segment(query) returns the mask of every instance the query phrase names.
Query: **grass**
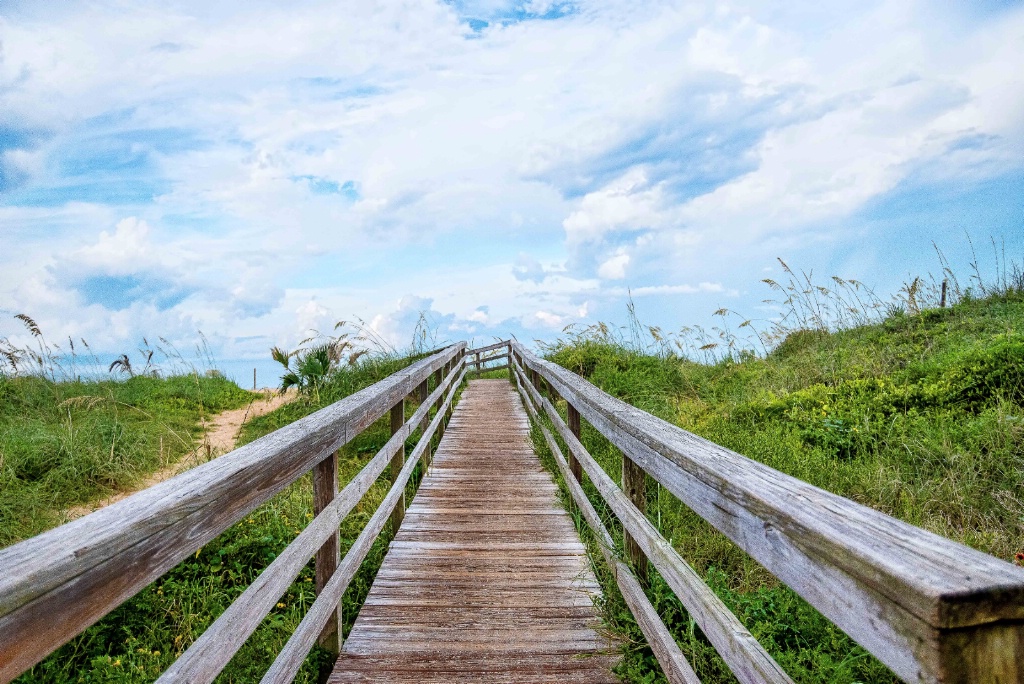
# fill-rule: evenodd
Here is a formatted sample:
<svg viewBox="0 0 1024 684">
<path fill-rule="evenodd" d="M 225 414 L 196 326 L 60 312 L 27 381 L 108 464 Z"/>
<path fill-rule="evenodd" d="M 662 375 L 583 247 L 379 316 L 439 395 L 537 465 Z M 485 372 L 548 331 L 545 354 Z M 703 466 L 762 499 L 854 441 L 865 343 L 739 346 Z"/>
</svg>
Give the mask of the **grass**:
<svg viewBox="0 0 1024 684">
<path fill-rule="evenodd" d="M 204 420 L 214 412 L 245 405 L 251 395 L 224 378 L 193 375 L 159 378 L 139 376 L 122 381 L 57 381 L 37 375 L 7 376 L 0 374 L 0 548 L 62 523 L 65 509 L 134 486 L 148 473 L 195 452 L 196 439 Z"/>
<path fill-rule="evenodd" d="M 643 350 L 599 327 L 576 333 L 547 348 L 547 358 L 583 376 L 611 394 L 686 429 L 793 476 L 1013 563 L 1024 544 L 1024 367 L 1024 288 L 1007 286 L 977 300 L 964 292 L 952 307 L 906 309 L 892 306 L 871 322 L 846 329 L 815 328 L 789 331 L 767 355 L 729 352 L 713 363 L 696 363 L 658 346 Z M 720 533 L 648 479 L 648 517 L 798 683 L 896 682 L 893 674 Z M 663 581 L 654 572 L 648 594 L 704 682 L 735 681 Z M 606 619 L 627 644 L 620 674 L 628 682 L 665 681 L 609 576 L 604 575 Z M 584 425 L 583 442 L 606 471 L 619 481 L 622 455 L 594 429 Z M 615 534 L 622 532 L 588 481 L 588 494 Z"/>
<path fill-rule="evenodd" d="M 754 338 L 760 354 L 741 344 L 735 332 L 752 330 L 748 321 L 705 331 L 691 328 L 675 339 L 650 329 L 651 344 L 638 344 L 642 328 L 634 319 L 628 342 L 603 325 L 575 332 L 545 350 L 548 357 L 623 400 L 779 470 L 1010 561 L 1024 544 L 1024 504 L 1020 497 L 1024 451 L 1024 299 L 1015 271 L 1003 270 L 1002 284 L 950 287 L 952 307 L 936 308 L 936 284 L 909 284 L 899 300 L 886 305 L 859 284 L 841 280 L 834 291 L 848 306 L 837 303 L 786 268 L 792 280 L 776 284 L 793 316 Z M 7 544 L 59 523 L 61 508 L 131 484 L 147 471 L 189 451 L 200 415 L 242 403 L 237 389 L 221 379 L 192 376 L 162 380 L 141 375 L 127 381 L 86 383 L 41 373 L 0 380 L 0 527 Z M 311 517 L 311 484 L 307 475 L 18 679 L 24 683 L 151 681 L 177 658 L 294 538 Z M 648 481 L 649 518 L 798 683 L 895 683 L 887 669 L 702 519 Z M 241 441 L 251 441 L 392 374 L 417 357 L 381 353 L 364 355 L 314 378 L 314 392 L 244 426 Z M 217 681 L 252 682 L 262 675 L 313 601 L 313 568 L 310 562 Z M 735 682 L 667 585 L 653 571 L 648 594 L 704 682 Z M 620 674 L 627 683 L 665 681 L 606 569 L 596 563 L 604 590 L 603 615 L 625 645 Z M 389 438 L 387 415 L 343 449 L 338 467 L 344 485 Z M 390 535 L 384 532 L 343 598 L 344 632 L 348 633 L 386 550 Z M 342 552 L 352 543 L 388 490 L 381 480 L 342 524 Z M 622 456 L 592 428 L 584 424 L 583 442 L 606 471 L 619 480 Z M 328 655 L 315 649 L 295 681 L 313 683 Z M 588 482 L 589 497 L 621 545 L 621 529 Z M 480 376 L 507 377 L 506 370 Z M 537 450 L 550 460 L 541 439 Z"/>
<path fill-rule="evenodd" d="M 308 474 L 207 545 L 15 681 L 21 684 L 79 682 L 141 682 L 154 680 L 205 630 L 312 519 L 312 485 Z M 217 682 L 252 682 L 260 679 L 314 600 L 314 568 L 311 560 L 274 609 L 219 676 Z M 410 364 L 417 356 L 381 355 L 364 356 L 351 365 L 338 365 L 319 386 L 317 391 L 244 425 L 239 443 L 252 441 L 382 379 Z M 389 418 L 386 414 L 343 449 L 339 459 L 339 479 L 343 487 L 390 437 Z M 386 530 L 378 539 L 343 597 L 344 634 L 348 633 L 386 551 L 391 534 Z M 389 489 L 385 477 L 378 481 L 341 525 L 341 554 L 352 544 Z M 330 661 L 330 655 L 316 647 L 294 681 L 315 683 L 322 665 Z M 420 477 L 417 471 L 410 486 L 410 494 Z M 409 416 L 417 407 L 407 401 Z M 418 438 L 418 432 L 409 439 L 410 446 Z"/>
</svg>

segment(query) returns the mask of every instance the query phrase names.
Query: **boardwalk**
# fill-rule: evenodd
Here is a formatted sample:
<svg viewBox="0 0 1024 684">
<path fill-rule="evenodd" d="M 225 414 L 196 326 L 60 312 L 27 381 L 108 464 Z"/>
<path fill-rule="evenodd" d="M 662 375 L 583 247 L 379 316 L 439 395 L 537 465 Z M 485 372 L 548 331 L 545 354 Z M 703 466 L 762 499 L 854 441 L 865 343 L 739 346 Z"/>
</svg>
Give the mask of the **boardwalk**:
<svg viewBox="0 0 1024 684">
<path fill-rule="evenodd" d="M 456 409 L 433 462 L 384 561 L 330 680 L 333 684 L 361 682 L 617 682 L 610 670 L 616 660 L 607 642 L 594 630 L 599 621 L 592 603 L 599 590 L 572 523 L 556 499 L 556 487 L 532 450 L 527 416 L 515 392 L 506 380 L 472 380 Z"/>
</svg>

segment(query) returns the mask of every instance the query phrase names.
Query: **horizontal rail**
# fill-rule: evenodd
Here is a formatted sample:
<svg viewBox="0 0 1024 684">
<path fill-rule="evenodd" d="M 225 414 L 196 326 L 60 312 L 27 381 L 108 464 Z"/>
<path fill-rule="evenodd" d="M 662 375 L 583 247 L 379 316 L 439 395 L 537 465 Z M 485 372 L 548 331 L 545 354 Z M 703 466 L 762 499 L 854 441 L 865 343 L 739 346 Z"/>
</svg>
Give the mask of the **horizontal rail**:
<svg viewBox="0 0 1024 684">
<path fill-rule="evenodd" d="M 537 357 L 515 341 L 511 347 L 526 368 L 538 374 L 585 419 L 660 484 L 733 541 L 908 682 L 1024 682 L 1024 575 L 1022 569 L 818 488 L 710 442 L 614 398 L 569 371 Z"/>
<path fill-rule="evenodd" d="M 538 394 L 525 378 L 520 368 L 515 366 L 516 386 L 531 417 L 538 419 L 538 424 L 574 501 L 597 539 L 600 551 L 611 570 L 624 600 L 637 622 L 670 684 L 700 684 L 700 681 L 662 620 L 645 594 L 640 583 L 627 566 L 615 554 L 614 541 L 574 475 L 561 450 L 548 429 L 540 422 L 535 403 L 538 399 Z"/>
<path fill-rule="evenodd" d="M 404 493 L 404 489 L 447 411 L 466 372 L 463 368 L 458 378 L 451 386 L 443 404 L 420 438 L 386 496 L 346 554 L 331 578 L 290 637 L 270 668 L 261 680 L 261 684 L 284 684 L 292 682 L 319 635 L 335 610 L 349 584 Z M 452 372 L 460 371 L 458 367 Z"/>
<path fill-rule="evenodd" d="M 467 365 L 479 365 L 498 360 L 510 358 L 507 353 L 502 353 L 478 359 L 467 357 Z"/>
<path fill-rule="evenodd" d="M 490 351 L 504 347 L 508 348 L 511 343 L 507 340 L 505 341 L 501 341 L 487 346 L 471 349 L 467 349 L 465 353 L 468 356 Z"/>
<path fill-rule="evenodd" d="M 758 684 L 765 682 L 780 684 L 792 684 L 792 680 L 786 674 L 735 616 L 634 505 L 597 463 L 565 425 L 551 403 L 530 385 L 534 401 L 538 403 L 552 421 L 563 440 L 580 463 L 605 502 L 609 505 L 624 528 L 635 540 L 686 608 L 738 680 L 744 684 Z"/>
<path fill-rule="evenodd" d="M 477 373 L 477 374 L 508 369 L 509 365 L 506 363 L 498 366 L 478 367 L 470 372 Z"/>
<path fill-rule="evenodd" d="M 74 521 L 0 551 L 0 682 L 8 682 L 109 612 L 285 488 L 334 451 L 351 440 L 444 365 L 461 356 L 466 346 L 462 341 L 332 405 L 223 456 Z"/>
<path fill-rule="evenodd" d="M 158 684 L 185 681 L 194 684 L 211 683 L 271 610 L 312 556 L 337 529 L 341 522 L 356 505 L 385 470 L 391 459 L 428 415 L 434 403 L 450 388 L 448 403 L 459 383 L 451 383 L 460 370 L 460 361 L 437 388 L 422 402 L 415 412 L 364 467 L 257 578 L 157 680 Z M 421 436 L 420 442 L 431 437 L 436 426 L 432 424 L 428 432 Z"/>
</svg>

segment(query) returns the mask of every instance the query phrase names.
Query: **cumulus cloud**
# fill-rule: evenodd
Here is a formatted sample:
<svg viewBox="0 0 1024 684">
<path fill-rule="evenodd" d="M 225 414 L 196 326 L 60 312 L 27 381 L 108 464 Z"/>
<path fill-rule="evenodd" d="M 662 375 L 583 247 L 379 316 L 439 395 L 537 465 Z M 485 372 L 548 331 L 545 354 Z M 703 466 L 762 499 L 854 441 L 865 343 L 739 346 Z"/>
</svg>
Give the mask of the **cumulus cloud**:
<svg viewBox="0 0 1024 684">
<path fill-rule="evenodd" d="M 866 250 L 859 213 L 906 189 L 929 188 L 940 198 L 1020 169 L 1024 151 L 1024 85 L 1009 66 L 1024 64 L 1024 9 L 1012 4 L 984 11 L 915 2 L 834 3 L 828 7 L 763 0 L 734 2 L 495 2 L 335 3 L 318 0 L 293 7 L 244 3 L 99 2 L 86 4 L 22 3 L 0 14 L 4 55 L 0 65 L 0 239 L 0 297 L 75 330 L 178 331 L 193 325 L 226 339 L 261 336 L 294 341 L 302 326 L 323 324 L 323 312 L 361 315 L 396 344 L 406 344 L 421 310 L 454 336 L 553 330 L 593 316 L 614 316 L 627 290 L 661 303 L 659 324 L 683 323 L 694 312 L 668 297 L 704 302 L 738 293 L 769 257 L 797 250 L 818 259 L 823 244 Z M 861 279 L 893 271 L 890 256 L 874 263 Z M 886 230 L 908 232 L 909 220 L 895 215 Z"/>
</svg>

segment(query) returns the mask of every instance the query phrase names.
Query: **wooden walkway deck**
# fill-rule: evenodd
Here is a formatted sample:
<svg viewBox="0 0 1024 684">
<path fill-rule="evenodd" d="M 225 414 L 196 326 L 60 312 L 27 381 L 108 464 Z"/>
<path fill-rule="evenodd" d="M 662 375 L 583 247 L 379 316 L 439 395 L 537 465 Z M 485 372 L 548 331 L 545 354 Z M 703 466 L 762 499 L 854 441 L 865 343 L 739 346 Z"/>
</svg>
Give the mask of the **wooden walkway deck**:
<svg viewBox="0 0 1024 684">
<path fill-rule="evenodd" d="M 599 622 L 592 601 L 600 592 L 570 518 L 558 503 L 556 486 L 532 450 L 528 419 L 517 395 L 506 379 L 470 381 L 454 413 L 429 470 L 386 557 L 329 681 L 333 684 L 367 682 L 617 682 L 610 669 L 617 661 L 609 642 L 594 630 Z"/>
</svg>

